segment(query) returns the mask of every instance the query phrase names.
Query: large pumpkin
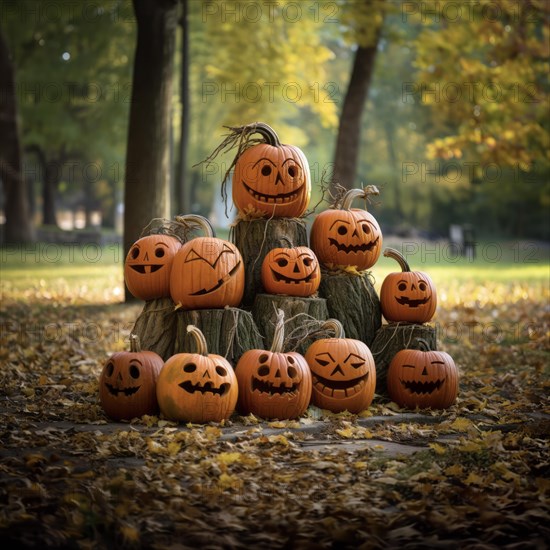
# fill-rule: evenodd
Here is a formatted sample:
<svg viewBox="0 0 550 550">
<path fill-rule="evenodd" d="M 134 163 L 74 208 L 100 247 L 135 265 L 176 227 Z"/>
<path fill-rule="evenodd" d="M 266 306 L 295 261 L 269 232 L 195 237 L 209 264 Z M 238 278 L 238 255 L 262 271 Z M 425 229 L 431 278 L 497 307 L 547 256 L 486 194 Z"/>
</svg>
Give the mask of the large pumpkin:
<svg viewBox="0 0 550 550">
<path fill-rule="evenodd" d="M 275 331 L 272 345 L 270 350 L 249 350 L 242 355 L 236 366 L 236 373 L 239 386 L 239 398 L 237 408 L 242 414 L 246 415 L 251 413 L 264 419 L 292 419 L 301 416 L 305 411 L 310 403 L 312 388 L 312 381 L 310 369 L 304 357 L 296 352 L 283 353 L 284 329 L 284 313 L 278 309 Z"/>
<path fill-rule="evenodd" d="M 358 413 L 368 408 L 373 400 L 376 383 L 376 374 L 375 363 L 371 352 L 366 344 L 358 340 L 345 338 L 344 330 L 340 322 L 334 319 L 329 319 L 322 325 L 322 329 L 333 330 L 336 337 L 317 340 L 309 347 L 305 355 L 306 360 L 311 368 L 313 385 L 312 392 L 312 401 L 316 406 L 338 413 L 346 410 L 352 413 Z"/>
<path fill-rule="evenodd" d="M 401 407 L 442 409 L 447 408 L 455 402 L 458 392 L 458 370 L 451 356 L 445 352 L 431 351 L 426 340 L 418 339 L 420 350 L 410 349 L 401 350 L 394 357 L 389 366 L 387 378 L 388 393 L 391 399 Z"/>
<path fill-rule="evenodd" d="M 157 383 L 157 397 L 161 412 L 169 420 L 202 423 L 211 421 L 219 422 L 230 417 L 236 406 L 238 391 L 237 381 L 232 366 L 224 357 L 214 354 L 208 354 L 206 341 L 201 331 L 193 325 L 187 325 L 187 331 L 194 337 L 197 347 L 197 353 L 180 353 L 170 357 L 163 367 Z"/>
<path fill-rule="evenodd" d="M 159 373 L 164 363 L 161 357 L 152 351 L 141 351 L 138 335 L 130 335 L 130 351 L 117 352 L 111 355 L 102 370 L 99 381 L 99 393 L 101 406 L 109 417 L 115 420 L 128 420 L 148 414 L 152 415 L 158 413 L 158 405 L 156 395 L 156 384 Z"/>
<path fill-rule="evenodd" d="M 242 128 L 247 135 L 259 133 L 266 142 L 250 146 L 240 153 L 235 163 L 232 184 L 232 193 L 233 201 L 239 212 L 246 214 L 258 214 L 264 217 L 300 217 L 305 211 L 309 203 L 311 192 L 311 184 L 309 167 L 306 157 L 298 147 L 282 144 L 274 130 L 265 123 L 256 123 Z"/>
<path fill-rule="evenodd" d="M 384 316 L 389 322 L 400 322 L 423 323 L 430 321 L 435 313 L 437 305 L 437 295 L 434 283 L 426 273 L 418 271 L 412 272 L 405 258 L 396 249 L 386 248 L 383 255 L 395 259 L 401 267 L 402 271 L 388 274 L 381 285 L 380 294 L 381 309 Z"/>
<path fill-rule="evenodd" d="M 330 209 L 320 213 L 315 219 L 311 228 L 311 247 L 322 264 L 329 267 L 338 266 L 346 267 L 351 266 L 360 271 L 366 270 L 374 265 L 379 257 L 382 245 L 382 233 L 377 221 L 367 210 L 351 208 L 352 201 L 358 198 L 367 198 L 372 194 L 378 194 L 378 189 L 374 186 L 368 186 L 364 189 L 352 189 L 343 196 L 341 209 Z"/>
<path fill-rule="evenodd" d="M 226 306 L 239 306 L 244 292 L 244 282 L 245 276 L 243 260 L 237 247 L 228 241 L 216 238 L 212 227 L 203 216 L 188 215 L 179 218 L 188 222 L 193 221 L 202 227 L 206 233 L 207 237 L 197 237 L 184 244 L 177 253 L 173 262 L 170 280 L 170 294 L 174 302 L 187 310 L 210 308 L 222 308 Z"/>
<path fill-rule="evenodd" d="M 149 300 L 170 296 L 170 277 L 173 260 L 176 253 L 181 247 L 181 243 L 177 238 L 166 235 L 156 234 L 143 237 L 134 243 L 126 256 L 124 268 L 124 279 L 130 293 L 137 298 L 144 300 Z"/>
<path fill-rule="evenodd" d="M 263 260 L 261 272 L 261 279 L 266 293 L 292 296 L 307 297 L 315 293 L 319 287 L 320 281 L 320 269 L 318 260 L 312 250 L 302 246 L 303 247 L 275 248 L 270 250 Z"/>
</svg>

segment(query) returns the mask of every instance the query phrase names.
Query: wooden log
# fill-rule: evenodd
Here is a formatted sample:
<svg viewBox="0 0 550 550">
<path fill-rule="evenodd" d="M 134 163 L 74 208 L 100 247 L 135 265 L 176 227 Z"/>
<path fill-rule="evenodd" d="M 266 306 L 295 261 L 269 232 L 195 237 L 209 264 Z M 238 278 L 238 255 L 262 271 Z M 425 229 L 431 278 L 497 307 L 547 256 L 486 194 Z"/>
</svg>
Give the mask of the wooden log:
<svg viewBox="0 0 550 550">
<path fill-rule="evenodd" d="M 432 350 L 437 350 L 437 335 L 436 328 L 427 324 L 395 323 L 390 323 L 382 326 L 376 334 L 375 338 L 370 347 L 372 353 L 375 361 L 377 378 L 376 391 L 377 394 L 387 396 L 387 372 L 390 364 L 396 353 L 404 349 L 420 349 L 417 340 L 418 338 L 426 340 Z"/>
<path fill-rule="evenodd" d="M 277 309 L 283 310 L 285 322 L 285 351 L 291 351 L 294 346 L 288 348 L 286 344 L 290 335 L 293 342 L 300 340 L 306 336 L 308 322 L 312 318 L 318 321 L 324 321 L 329 317 L 325 299 L 314 297 L 307 298 L 265 294 L 263 293 L 257 295 L 252 308 L 252 314 L 261 333 L 268 350 L 271 345 L 274 333 Z M 298 345 L 294 351 L 304 354 L 311 342 L 305 340 L 302 344 Z M 315 323 L 314 329 L 319 329 L 319 324 Z"/>
<path fill-rule="evenodd" d="M 346 337 L 359 340 L 370 346 L 382 324 L 382 317 L 379 298 L 367 272 L 360 274 L 353 274 L 342 272 L 334 272 L 323 269 L 321 275 L 321 283 L 319 289 L 319 295 L 327 300 L 327 305 L 329 316 L 338 320 L 342 323 Z"/>
<path fill-rule="evenodd" d="M 257 294 L 263 292 L 261 281 L 261 265 L 267 253 L 274 248 L 281 247 L 288 247 L 288 240 L 295 246 L 308 246 L 307 230 L 304 220 L 293 218 L 275 218 L 271 219 L 257 219 L 248 221 L 240 220 L 234 225 L 231 232 L 230 239 L 237 247 L 242 255 L 245 266 L 245 289 L 242 304 L 245 309 L 250 309 Z"/>
<path fill-rule="evenodd" d="M 209 353 L 224 356 L 234 367 L 243 353 L 251 349 L 263 349 L 263 341 L 251 313 L 237 308 L 226 308 L 220 309 L 180 310 L 177 315 L 177 330 L 174 335 L 175 339 L 174 353 L 189 352 L 195 352 L 195 345 L 192 336 L 187 333 L 187 325 L 194 325 L 202 331 L 205 337 Z"/>
<path fill-rule="evenodd" d="M 177 328 L 177 313 L 175 310 L 175 305 L 170 298 L 161 298 L 146 302 L 134 325 L 132 332 L 138 335 L 140 339 L 142 349 L 156 352 L 159 355 L 166 361 L 174 352 L 174 348 L 175 336 Z"/>
</svg>

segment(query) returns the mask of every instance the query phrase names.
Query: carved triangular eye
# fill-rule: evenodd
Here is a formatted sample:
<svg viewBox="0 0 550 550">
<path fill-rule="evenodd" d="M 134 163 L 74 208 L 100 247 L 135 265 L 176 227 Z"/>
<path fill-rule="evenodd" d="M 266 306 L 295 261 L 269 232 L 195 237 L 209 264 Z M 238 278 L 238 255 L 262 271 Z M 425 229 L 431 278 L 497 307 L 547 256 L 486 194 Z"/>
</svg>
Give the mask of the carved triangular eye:
<svg viewBox="0 0 550 550">
<path fill-rule="evenodd" d="M 316 359 L 317 363 L 322 366 L 326 366 L 329 365 L 329 361 L 324 360 L 317 358 Z"/>
<path fill-rule="evenodd" d="M 234 254 L 234 250 L 233 250 L 226 244 L 223 245 L 222 253 L 228 252 Z"/>
<path fill-rule="evenodd" d="M 196 260 L 204 259 L 193 249 L 191 249 L 191 250 L 187 255 L 186 260 L 185 258 L 185 263 L 190 262 Z"/>
</svg>

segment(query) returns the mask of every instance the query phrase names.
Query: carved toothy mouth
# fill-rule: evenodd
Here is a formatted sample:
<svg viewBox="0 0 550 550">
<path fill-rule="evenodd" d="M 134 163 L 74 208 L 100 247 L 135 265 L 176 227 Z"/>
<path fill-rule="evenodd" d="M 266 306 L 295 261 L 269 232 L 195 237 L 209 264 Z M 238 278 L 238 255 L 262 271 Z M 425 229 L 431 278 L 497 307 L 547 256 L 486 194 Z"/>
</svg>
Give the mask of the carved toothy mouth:
<svg viewBox="0 0 550 550">
<path fill-rule="evenodd" d="M 199 384 L 194 384 L 190 381 L 186 381 L 179 384 L 182 389 L 189 393 L 199 392 L 203 394 L 208 393 L 212 393 L 213 395 L 217 395 L 222 396 L 229 391 L 230 384 L 226 383 L 222 383 L 219 387 L 215 387 L 212 382 L 207 382 L 203 385 Z"/>
<path fill-rule="evenodd" d="M 284 283 L 288 284 L 292 284 L 309 283 L 314 277 L 314 272 L 310 274 L 303 278 L 297 279 L 293 279 L 281 274 L 277 272 L 271 268 L 275 281 Z"/>
<path fill-rule="evenodd" d="M 337 248 L 338 251 L 342 251 L 347 253 L 351 253 L 366 252 L 370 251 L 377 245 L 379 241 L 379 236 L 373 241 L 366 244 L 365 243 L 356 245 L 347 245 L 342 243 L 338 243 L 337 240 L 333 238 L 329 238 L 329 243 Z"/>
<path fill-rule="evenodd" d="M 327 379 L 312 373 L 313 379 L 313 386 L 318 392 L 330 397 L 343 398 L 352 396 L 362 391 L 367 382 L 369 373 L 364 375 L 364 376 L 350 380 L 344 381 L 339 381 Z"/>
<path fill-rule="evenodd" d="M 408 381 L 400 380 L 400 381 L 404 388 L 408 390 L 412 393 L 415 393 L 421 395 L 430 394 L 437 390 L 441 387 L 445 380 L 444 378 L 443 380 L 420 382 L 422 381 Z"/>
<path fill-rule="evenodd" d="M 122 393 L 126 396 L 129 396 L 134 394 L 139 390 L 141 386 L 138 386 L 126 388 L 116 388 L 108 383 L 104 383 L 110 393 L 113 395 L 117 396 Z"/>
<path fill-rule="evenodd" d="M 301 193 L 302 185 L 297 189 L 288 193 L 281 193 L 276 195 L 272 195 L 261 193 L 255 190 L 250 187 L 243 181 L 243 185 L 247 191 L 253 198 L 259 202 L 275 204 L 286 204 L 292 202 L 298 198 Z"/>
<path fill-rule="evenodd" d="M 223 277 L 219 279 L 217 283 L 211 288 L 207 290 L 203 288 L 199 291 L 190 294 L 190 296 L 198 296 L 208 294 L 213 292 L 220 288 L 221 286 L 229 281 L 237 271 L 241 263 L 239 260 L 236 265 L 232 268 L 230 272 Z"/>
<path fill-rule="evenodd" d="M 139 265 L 130 265 L 131 268 L 139 273 L 144 274 L 153 273 L 157 271 L 163 267 L 163 264 L 141 264 Z"/>
<path fill-rule="evenodd" d="M 409 307 L 414 308 L 424 305 L 430 300 L 430 296 L 423 299 L 413 300 L 403 296 L 399 297 L 396 297 L 396 301 L 401 305 L 405 305 Z"/>
<path fill-rule="evenodd" d="M 253 378 L 252 381 L 252 391 L 258 391 L 261 393 L 267 393 L 271 395 L 285 395 L 294 394 L 298 389 L 299 384 L 295 383 L 288 387 L 283 385 L 279 386 L 275 386 L 269 382 Z"/>
</svg>

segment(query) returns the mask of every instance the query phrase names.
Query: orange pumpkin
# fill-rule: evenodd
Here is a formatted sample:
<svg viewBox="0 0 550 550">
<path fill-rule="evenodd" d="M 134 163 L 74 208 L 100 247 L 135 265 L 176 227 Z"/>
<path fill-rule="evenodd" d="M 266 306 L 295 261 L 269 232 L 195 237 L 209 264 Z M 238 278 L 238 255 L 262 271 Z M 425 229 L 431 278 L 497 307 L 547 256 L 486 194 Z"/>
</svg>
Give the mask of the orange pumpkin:
<svg viewBox="0 0 550 550">
<path fill-rule="evenodd" d="M 274 248 L 264 258 L 261 271 L 261 278 L 264 289 L 267 293 L 272 294 L 306 297 L 313 295 L 319 287 L 320 281 L 320 269 L 318 261 L 312 250 L 306 247 L 293 247 L 289 248 Z"/>
<path fill-rule="evenodd" d="M 317 340 L 309 347 L 305 355 L 306 360 L 311 368 L 313 384 L 312 393 L 312 401 L 316 406 L 338 413 L 346 410 L 352 413 L 358 413 L 368 408 L 373 400 L 376 383 L 376 374 L 375 363 L 371 352 L 366 344 L 358 340 L 345 338 L 344 330 L 340 322 L 335 319 L 329 319 L 322 325 L 322 329 L 335 331 L 335 337 Z"/>
<path fill-rule="evenodd" d="M 155 234 L 144 237 L 135 242 L 130 249 L 125 260 L 124 277 L 126 285 L 131 294 L 137 298 L 144 300 L 149 300 L 170 296 L 170 277 L 173 260 L 176 253 L 181 247 L 181 243 L 177 238 L 160 234 Z"/>
<path fill-rule="evenodd" d="M 158 413 L 158 405 L 156 395 L 156 384 L 159 373 L 164 363 L 161 357 L 152 351 L 141 351 L 138 335 L 130 335 L 130 351 L 117 352 L 111 355 L 102 370 L 99 381 L 99 393 L 101 405 L 108 416 L 115 420 L 129 420 L 146 414 L 151 415 Z"/>
<path fill-rule="evenodd" d="M 311 192 L 311 183 L 309 167 L 306 157 L 298 147 L 282 144 L 274 130 L 265 123 L 256 123 L 242 128 L 247 136 L 258 132 L 266 141 L 247 148 L 236 158 L 232 183 L 232 193 L 233 201 L 239 212 L 259 214 L 265 217 L 300 217 L 305 211 L 309 203 Z"/>
<path fill-rule="evenodd" d="M 242 355 L 236 366 L 236 373 L 239 386 L 239 398 L 237 408 L 242 414 L 246 415 L 251 413 L 264 419 L 292 419 L 301 416 L 305 411 L 310 403 L 312 388 L 312 381 L 310 369 L 304 357 L 296 352 L 283 353 L 284 327 L 284 314 L 281 309 L 277 311 L 277 321 L 273 341 L 270 351 L 262 350 L 249 350 Z"/>
<path fill-rule="evenodd" d="M 394 258 L 401 266 L 402 272 L 395 272 L 388 274 L 381 285 L 380 296 L 381 309 L 384 316 L 389 322 L 400 322 L 423 323 L 430 321 L 435 313 L 437 305 L 437 295 L 434 283 L 426 273 L 418 271 L 412 272 L 405 258 L 396 249 L 388 248 L 384 250 L 384 256 Z"/>
<path fill-rule="evenodd" d="M 412 408 L 421 408 L 444 409 L 452 405 L 457 398 L 459 381 L 458 370 L 451 356 L 445 352 L 431 351 L 428 344 L 425 340 L 417 339 L 421 350 L 407 349 L 399 351 L 390 363 L 387 376 L 388 393 L 391 399 L 401 407 Z"/>
<path fill-rule="evenodd" d="M 201 331 L 193 325 L 188 325 L 187 330 L 193 337 L 197 346 L 197 353 L 180 353 L 170 357 L 163 367 L 157 383 L 157 397 L 161 412 L 169 420 L 202 423 L 211 421 L 219 422 L 230 417 L 236 406 L 238 391 L 237 381 L 232 366 L 224 357 L 214 354 L 208 354 L 206 341 Z"/>
<path fill-rule="evenodd" d="M 239 306 L 244 292 L 244 282 L 245 276 L 243 260 L 237 247 L 228 241 L 215 237 L 213 229 L 207 220 L 203 216 L 188 215 L 180 218 L 186 221 L 193 221 L 202 227 L 208 236 L 194 238 L 183 245 L 177 253 L 174 259 L 170 279 L 170 294 L 174 302 L 187 310 L 210 308 L 222 308 L 226 306 Z"/>
<path fill-rule="evenodd" d="M 311 228 L 311 246 L 321 263 L 326 266 L 351 266 L 360 271 L 366 270 L 374 265 L 379 257 L 382 245 L 382 233 L 377 221 L 367 210 L 351 208 L 352 201 L 358 198 L 367 198 L 372 194 L 378 194 L 378 189 L 374 186 L 368 186 L 364 189 L 352 189 L 343 196 L 341 209 L 330 209 L 320 213 L 315 219 Z"/>
</svg>

